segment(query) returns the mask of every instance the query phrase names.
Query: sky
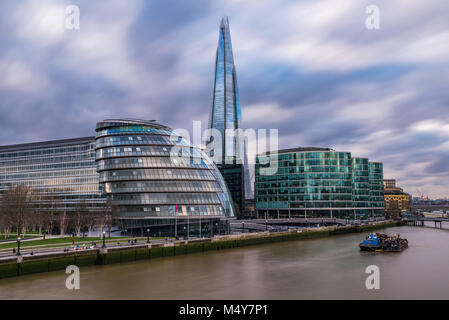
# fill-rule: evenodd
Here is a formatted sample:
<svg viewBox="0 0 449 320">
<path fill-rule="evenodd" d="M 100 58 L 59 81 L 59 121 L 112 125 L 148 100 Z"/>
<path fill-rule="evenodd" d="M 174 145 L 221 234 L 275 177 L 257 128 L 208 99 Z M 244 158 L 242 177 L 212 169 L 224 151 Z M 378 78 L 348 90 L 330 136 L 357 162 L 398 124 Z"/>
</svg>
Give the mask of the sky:
<svg viewBox="0 0 449 320">
<path fill-rule="evenodd" d="M 0 6 L 0 145 L 5 145 L 94 135 L 95 122 L 108 118 L 154 119 L 170 127 L 191 130 L 193 121 L 200 121 L 206 130 L 211 103 L 214 66 L 219 24 L 223 16 L 229 16 L 232 42 L 239 87 L 244 128 L 279 129 L 279 147 L 316 146 L 351 152 L 353 156 L 365 157 L 384 163 L 384 178 L 397 178 L 397 184 L 413 195 L 423 193 L 432 197 L 449 197 L 449 23 L 449 0 L 315 0 L 293 1 L 237 0 L 215 1 L 206 0 L 60 1 L 39 0 L 29 1 L 1 0 Z M 66 7 L 75 4 L 80 12 L 79 29 L 66 29 Z M 365 23 L 370 14 L 365 11 L 370 4 L 379 7 L 379 29 L 367 29 Z"/>
</svg>

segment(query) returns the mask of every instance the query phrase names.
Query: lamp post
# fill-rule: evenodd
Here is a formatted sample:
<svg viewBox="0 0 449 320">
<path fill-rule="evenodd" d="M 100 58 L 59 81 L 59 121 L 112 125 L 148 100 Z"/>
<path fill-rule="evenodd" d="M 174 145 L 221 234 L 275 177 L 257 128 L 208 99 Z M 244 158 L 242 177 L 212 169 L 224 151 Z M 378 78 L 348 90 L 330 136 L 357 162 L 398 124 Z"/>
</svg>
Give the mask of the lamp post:
<svg viewBox="0 0 449 320">
<path fill-rule="evenodd" d="M 245 228 L 244 225 L 245 227 L 245 222 L 242 222 L 242 225 L 243 233 L 245 233 Z"/>
<path fill-rule="evenodd" d="M 149 236 L 150 238 L 150 230 L 151 229 L 147 228 L 147 243 L 150 243 Z"/>
<path fill-rule="evenodd" d="M 20 253 L 20 242 L 21 238 L 19 236 L 17 239 L 17 256 L 18 256 L 22 255 Z"/>
<path fill-rule="evenodd" d="M 187 239 L 186 232 L 186 226 L 183 227 L 184 233 L 184 239 Z"/>
<path fill-rule="evenodd" d="M 268 230 L 267 227 L 268 220 L 266 218 L 265 222 L 266 226 L 266 232 Z"/>
<path fill-rule="evenodd" d="M 220 234 L 218 227 L 218 222 L 216 222 L 215 225 L 216 229 L 218 234 Z"/>
<path fill-rule="evenodd" d="M 106 248 L 105 239 L 105 234 L 106 234 L 104 230 L 103 232 L 103 244 L 102 248 Z"/>
</svg>

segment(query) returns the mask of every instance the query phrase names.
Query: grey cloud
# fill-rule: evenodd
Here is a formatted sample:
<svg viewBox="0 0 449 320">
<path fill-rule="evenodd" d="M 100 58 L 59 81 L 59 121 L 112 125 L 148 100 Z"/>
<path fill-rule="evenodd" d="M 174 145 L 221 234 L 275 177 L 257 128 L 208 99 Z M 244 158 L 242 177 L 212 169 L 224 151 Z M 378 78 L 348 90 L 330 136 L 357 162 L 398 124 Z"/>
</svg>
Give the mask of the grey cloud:
<svg viewBox="0 0 449 320">
<path fill-rule="evenodd" d="M 191 128 L 193 120 L 201 120 L 206 127 L 210 105 L 214 63 L 219 21 L 222 15 L 229 14 L 242 104 L 243 109 L 269 102 L 290 116 L 273 120 L 269 117 L 242 122 L 245 128 L 280 128 L 281 148 L 302 145 L 335 146 L 383 162 L 387 176 L 395 177 L 410 193 L 422 187 L 436 196 L 449 195 L 449 186 L 440 182 L 449 179 L 447 153 L 442 145 L 449 141 L 449 136 L 434 134 L 417 134 L 410 131 L 410 126 L 427 118 L 449 123 L 449 94 L 447 90 L 449 79 L 448 45 L 445 36 L 449 34 L 448 3 L 444 0 L 423 4 L 406 1 L 377 1 L 381 11 L 381 30 L 371 32 L 364 29 L 365 8 L 371 1 L 354 2 L 344 1 L 345 9 L 334 8 L 331 1 L 305 1 L 298 3 L 287 1 L 171 1 L 104 2 L 74 1 L 81 9 L 81 29 L 75 33 L 65 32 L 58 37 L 42 34 L 23 34 L 23 27 L 17 23 L 17 15 L 27 5 L 50 5 L 52 1 L 3 1 L 0 5 L 0 66 L 17 60 L 28 68 L 34 85 L 30 88 L 28 79 L 17 79 L 14 87 L 0 79 L 0 144 L 8 144 L 91 135 L 96 121 L 109 117 L 130 117 L 156 119 L 174 128 Z M 301 16 L 300 8 L 308 8 L 309 14 Z M 377 140 L 378 132 L 389 132 Z M 294 13 L 303 18 L 293 19 Z"/>
</svg>

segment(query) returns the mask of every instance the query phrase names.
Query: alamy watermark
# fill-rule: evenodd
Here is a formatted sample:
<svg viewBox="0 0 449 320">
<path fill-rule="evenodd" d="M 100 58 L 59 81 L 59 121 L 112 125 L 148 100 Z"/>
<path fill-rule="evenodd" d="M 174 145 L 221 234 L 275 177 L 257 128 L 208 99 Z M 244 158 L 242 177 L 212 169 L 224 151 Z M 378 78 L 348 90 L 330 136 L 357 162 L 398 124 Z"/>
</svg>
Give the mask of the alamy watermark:
<svg viewBox="0 0 449 320">
<path fill-rule="evenodd" d="M 365 21 L 365 27 L 369 30 L 376 30 L 380 29 L 380 10 L 378 6 L 376 5 L 370 5 L 366 7 L 365 12 L 368 15 Z"/>
<path fill-rule="evenodd" d="M 365 272 L 365 273 L 370 275 L 366 278 L 365 285 L 368 290 L 376 289 L 380 289 L 380 270 L 378 266 L 374 265 L 370 265 L 366 267 Z"/>
<path fill-rule="evenodd" d="M 80 28 L 80 10 L 78 6 L 76 5 L 70 5 L 66 7 L 65 14 L 65 25 L 66 29 L 71 30 L 79 30 Z"/>
<path fill-rule="evenodd" d="M 74 265 L 70 265 L 66 267 L 65 273 L 69 275 L 65 281 L 65 285 L 68 290 L 79 290 L 80 288 L 80 271 L 78 266 Z"/>
<path fill-rule="evenodd" d="M 247 164 L 251 165 L 255 164 L 256 154 L 259 158 L 259 163 L 261 166 L 260 175 L 271 175 L 277 172 L 278 129 L 255 129 L 251 128 L 247 129 L 229 129 L 219 130 L 214 128 L 210 129 L 202 130 L 201 121 L 193 121 L 192 132 L 192 138 L 188 129 L 180 128 L 173 131 L 176 133 L 169 138 L 175 146 L 171 150 L 170 155 L 171 161 L 175 163 L 184 158 L 191 156 L 191 146 L 195 146 L 200 148 L 202 152 L 193 156 L 191 160 L 198 164 L 207 159 L 211 159 L 216 164 L 222 165 L 231 164 Z"/>
</svg>

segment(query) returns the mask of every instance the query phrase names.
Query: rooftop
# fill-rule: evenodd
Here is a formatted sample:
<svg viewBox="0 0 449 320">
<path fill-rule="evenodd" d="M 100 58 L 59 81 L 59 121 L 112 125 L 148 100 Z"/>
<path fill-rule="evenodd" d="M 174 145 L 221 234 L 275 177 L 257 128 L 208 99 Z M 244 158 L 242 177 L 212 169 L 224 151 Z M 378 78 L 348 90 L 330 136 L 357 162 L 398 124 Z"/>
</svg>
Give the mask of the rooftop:
<svg viewBox="0 0 449 320">
<path fill-rule="evenodd" d="M 316 147 L 295 147 L 297 148 L 281 149 L 276 151 L 270 152 L 266 152 L 258 154 L 259 155 L 270 155 L 271 153 L 278 154 L 288 153 L 299 152 L 331 152 L 336 151 L 330 148 Z"/>
<path fill-rule="evenodd" d="M 148 126 L 152 127 L 156 129 L 168 130 L 172 129 L 168 127 L 157 123 L 156 120 L 152 120 L 130 119 L 105 119 L 105 120 L 98 122 L 96 126 L 96 131 L 99 131 L 108 128 L 122 126 L 128 126 L 137 125 Z"/>
<path fill-rule="evenodd" d="M 44 148 L 61 146 L 74 145 L 78 144 L 94 142 L 96 137 L 91 136 L 89 137 L 85 137 L 66 139 L 54 140 L 39 142 L 12 145 L 0 146 L 0 152 L 7 152 L 25 150 L 39 148 Z"/>
</svg>

